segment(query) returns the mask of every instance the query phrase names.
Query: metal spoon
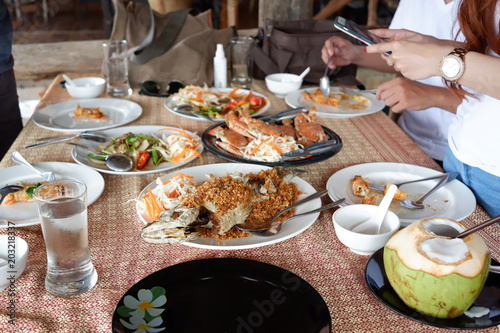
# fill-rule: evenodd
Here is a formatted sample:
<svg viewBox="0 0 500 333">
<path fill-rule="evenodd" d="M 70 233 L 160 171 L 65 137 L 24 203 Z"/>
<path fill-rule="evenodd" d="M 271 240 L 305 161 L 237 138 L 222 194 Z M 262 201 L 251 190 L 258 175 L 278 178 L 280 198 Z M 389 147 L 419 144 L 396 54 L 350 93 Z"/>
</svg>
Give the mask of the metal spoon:
<svg viewBox="0 0 500 333">
<path fill-rule="evenodd" d="M 129 171 L 134 168 L 134 163 L 132 159 L 126 155 L 120 154 L 116 154 L 104 155 L 100 152 L 96 150 L 81 144 L 77 143 L 68 142 L 68 144 L 82 148 L 87 150 L 98 156 L 106 158 L 105 159 L 106 166 L 110 169 L 114 171 L 123 172 Z"/>
<path fill-rule="evenodd" d="M 353 232 L 364 234 L 375 235 L 379 234 L 381 229 L 382 223 L 391 203 L 398 188 L 394 185 L 390 185 L 390 186 L 383 198 L 374 215 L 367 220 L 359 224 L 352 229 Z"/>
<path fill-rule="evenodd" d="M 323 76 L 320 80 L 319 84 L 321 92 L 322 93 L 324 97 L 328 97 L 330 93 L 330 81 L 328 76 L 327 75 L 327 74 L 329 67 L 328 65 L 332 57 L 332 55 L 330 55 L 328 59 L 326 64 L 326 68 Z"/>
<path fill-rule="evenodd" d="M 413 201 L 409 200 L 405 200 L 400 203 L 403 207 L 410 209 L 422 209 L 424 208 L 423 201 L 429 196 L 441 187 L 453 180 L 458 176 L 458 173 L 452 172 L 451 173 L 447 173 L 443 175 L 443 176 L 433 188 L 419 199 L 420 200 Z"/>
</svg>

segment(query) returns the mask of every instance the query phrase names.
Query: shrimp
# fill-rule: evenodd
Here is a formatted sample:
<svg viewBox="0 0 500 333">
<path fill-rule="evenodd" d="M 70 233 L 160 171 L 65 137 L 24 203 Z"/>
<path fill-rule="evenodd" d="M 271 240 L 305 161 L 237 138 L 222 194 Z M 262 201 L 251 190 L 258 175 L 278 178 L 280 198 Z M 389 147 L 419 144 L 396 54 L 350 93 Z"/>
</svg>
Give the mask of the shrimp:
<svg viewBox="0 0 500 333">
<path fill-rule="evenodd" d="M 22 184 L 24 188 L 16 192 L 10 193 L 6 196 L 3 202 L 4 204 L 8 205 L 12 204 L 16 202 L 30 202 L 34 201 L 33 192 L 34 189 L 47 182 L 39 182 L 37 183 L 32 183 Z M 45 186 L 41 192 L 41 196 L 46 197 L 53 197 L 61 195 L 68 191 L 68 187 L 64 185 L 60 184 L 53 184 Z"/>
<path fill-rule="evenodd" d="M 354 194 L 355 195 L 359 197 L 364 197 L 368 195 L 370 191 L 370 187 L 367 181 L 364 179 L 359 175 L 357 175 L 351 180 L 352 186 L 352 190 Z"/>
</svg>

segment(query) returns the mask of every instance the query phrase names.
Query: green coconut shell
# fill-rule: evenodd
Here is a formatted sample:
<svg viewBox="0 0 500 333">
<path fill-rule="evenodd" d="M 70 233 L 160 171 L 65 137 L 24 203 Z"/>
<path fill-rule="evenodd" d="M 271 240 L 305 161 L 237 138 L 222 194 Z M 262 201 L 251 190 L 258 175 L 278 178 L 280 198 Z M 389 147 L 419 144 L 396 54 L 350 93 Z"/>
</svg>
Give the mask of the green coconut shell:
<svg viewBox="0 0 500 333">
<path fill-rule="evenodd" d="M 391 286 L 406 305 L 420 313 L 434 317 L 441 318 L 454 318 L 463 314 L 473 303 L 481 291 L 488 275 L 490 259 L 489 255 L 486 256 L 483 269 L 480 274 L 472 278 L 464 277 L 458 274 L 454 273 L 441 277 L 437 277 L 425 272 L 407 268 L 398 257 L 397 252 L 386 247 L 384 250 L 384 264 L 386 273 Z"/>
</svg>

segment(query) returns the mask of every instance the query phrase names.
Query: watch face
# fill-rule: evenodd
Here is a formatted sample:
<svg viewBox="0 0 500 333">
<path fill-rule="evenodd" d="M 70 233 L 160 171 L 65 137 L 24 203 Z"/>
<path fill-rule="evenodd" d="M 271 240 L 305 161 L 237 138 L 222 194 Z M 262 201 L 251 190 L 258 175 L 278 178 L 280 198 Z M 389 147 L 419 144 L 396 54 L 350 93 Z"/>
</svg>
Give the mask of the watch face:
<svg viewBox="0 0 500 333">
<path fill-rule="evenodd" d="M 455 57 L 451 56 L 447 57 L 443 59 L 442 68 L 441 66 L 442 71 L 446 76 L 451 78 L 456 76 L 460 73 L 462 66 L 460 60 Z"/>
</svg>

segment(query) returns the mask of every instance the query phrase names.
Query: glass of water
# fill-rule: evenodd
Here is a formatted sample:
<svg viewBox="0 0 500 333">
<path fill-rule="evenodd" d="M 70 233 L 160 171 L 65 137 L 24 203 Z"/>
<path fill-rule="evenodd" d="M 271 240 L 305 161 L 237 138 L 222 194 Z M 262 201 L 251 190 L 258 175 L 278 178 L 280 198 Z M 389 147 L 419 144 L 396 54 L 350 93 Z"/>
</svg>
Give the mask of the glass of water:
<svg viewBox="0 0 500 333">
<path fill-rule="evenodd" d="M 250 50 L 251 46 L 254 42 L 253 37 L 235 37 L 231 39 L 231 87 L 239 87 L 247 89 L 251 89 L 252 77 L 252 63 L 250 55 Z"/>
<path fill-rule="evenodd" d="M 126 40 L 112 40 L 103 43 L 104 54 L 103 73 L 107 80 L 107 94 L 112 97 L 125 97 L 132 94 L 132 90 L 129 83 L 128 74 L 128 57 L 127 53 L 128 47 Z"/>
<path fill-rule="evenodd" d="M 76 295 L 91 289 L 96 284 L 98 277 L 91 260 L 88 241 L 87 198 L 86 184 L 76 180 L 57 180 L 40 185 L 34 192 L 38 208 L 47 254 L 47 273 L 45 281 L 46 288 L 52 295 L 67 297 Z"/>
</svg>

